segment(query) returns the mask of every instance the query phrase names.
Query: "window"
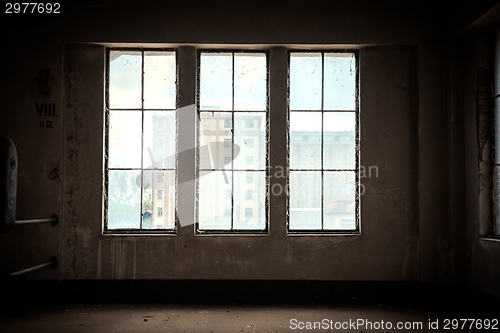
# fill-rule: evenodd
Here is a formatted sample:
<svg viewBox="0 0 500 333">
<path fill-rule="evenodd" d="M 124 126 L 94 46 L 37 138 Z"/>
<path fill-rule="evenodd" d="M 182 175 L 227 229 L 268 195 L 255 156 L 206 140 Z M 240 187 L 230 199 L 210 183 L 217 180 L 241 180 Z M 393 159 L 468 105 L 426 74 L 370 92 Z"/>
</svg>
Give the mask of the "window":
<svg viewBox="0 0 500 333">
<path fill-rule="evenodd" d="M 251 208 L 245 208 L 245 217 L 249 218 L 253 217 L 253 208 L 249 207 Z"/>
<path fill-rule="evenodd" d="M 254 140 L 251 138 L 247 138 L 246 140 L 244 139 L 243 138 L 245 146 L 249 148 L 253 148 L 254 146 Z"/>
<path fill-rule="evenodd" d="M 199 145 L 210 147 L 207 151 L 200 150 L 199 161 L 197 228 L 198 233 L 250 233 L 267 232 L 266 209 L 267 205 L 266 184 L 267 149 L 268 75 L 268 57 L 267 52 L 199 51 L 199 93 L 198 97 L 199 125 Z M 253 191 L 253 207 L 242 207 L 247 191 Z M 223 158 L 224 164 L 219 163 L 222 153 L 219 142 L 223 142 L 225 149 L 231 147 L 230 155 Z M 256 143 L 249 146 L 244 143 L 250 138 Z M 229 196 L 223 194 L 229 192 Z"/>
<path fill-rule="evenodd" d="M 357 58 L 355 52 L 314 52 L 292 51 L 289 54 L 289 178 L 289 193 L 288 202 L 289 212 L 288 231 L 292 233 L 297 232 L 359 232 L 358 213 L 358 143 L 358 101 Z M 340 136 L 340 142 L 334 139 Z"/>
<path fill-rule="evenodd" d="M 107 58 L 106 133 L 105 170 L 106 200 L 104 231 L 114 233 L 153 232 L 159 225 L 173 232 L 175 228 L 176 176 L 176 137 L 177 77 L 176 52 L 172 50 L 156 49 L 108 49 Z M 168 194 L 163 207 L 156 207 L 153 196 L 156 191 L 158 198 L 163 197 L 163 191 Z M 169 214 L 163 215 L 164 207 Z"/>
<path fill-rule="evenodd" d="M 248 173 L 245 175 L 246 181 L 246 183 L 253 183 L 253 175 L 252 173 Z"/>
<path fill-rule="evenodd" d="M 246 193 L 245 195 L 245 199 L 248 200 L 253 200 L 253 192 L 252 190 L 248 190 L 244 193 Z"/>
<path fill-rule="evenodd" d="M 288 234 L 309 233 L 335 234 L 340 233 L 359 233 L 359 123 L 357 51 L 288 51 L 289 81 L 281 87 L 288 90 L 287 133 L 273 133 L 287 151 L 287 165 L 269 165 L 269 75 L 269 55 L 267 51 L 251 50 L 200 50 L 197 59 L 197 76 L 192 88 L 196 93 L 196 134 L 194 123 L 189 132 L 196 140 L 192 163 L 196 160 L 196 185 L 192 196 L 196 203 L 195 234 L 265 234 L 269 231 L 268 210 L 271 177 L 286 177 L 287 204 L 283 216 L 287 215 L 287 230 Z M 107 55 L 105 143 L 105 233 L 176 233 L 177 163 L 182 170 L 182 157 L 178 162 L 177 132 L 184 114 L 177 111 L 178 82 L 177 51 L 168 49 L 110 48 Z"/>
</svg>

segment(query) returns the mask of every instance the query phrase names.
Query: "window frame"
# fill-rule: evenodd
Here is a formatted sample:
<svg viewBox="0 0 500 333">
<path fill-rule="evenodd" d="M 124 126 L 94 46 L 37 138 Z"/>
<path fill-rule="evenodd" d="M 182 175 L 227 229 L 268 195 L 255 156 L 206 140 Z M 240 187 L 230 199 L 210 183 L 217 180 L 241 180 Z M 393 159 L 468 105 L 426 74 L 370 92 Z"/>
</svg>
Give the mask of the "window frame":
<svg viewBox="0 0 500 333">
<path fill-rule="evenodd" d="M 197 54 L 196 89 L 196 97 L 195 102 L 197 116 L 196 133 L 196 168 L 195 203 L 195 228 L 194 232 L 196 236 L 207 235 L 212 235 L 217 236 L 228 235 L 265 236 L 269 235 L 270 223 L 270 181 L 269 177 L 270 153 L 270 63 L 270 52 L 269 48 L 236 49 L 234 48 L 203 48 L 201 47 L 196 50 Z M 266 123 L 265 144 L 265 170 L 262 170 L 265 177 L 265 205 L 264 203 L 265 228 L 261 229 L 233 229 L 233 223 L 234 213 L 231 216 L 231 229 L 200 229 L 199 222 L 200 211 L 199 208 L 199 198 L 200 148 L 201 118 L 201 112 L 213 112 L 231 113 L 232 143 L 233 155 L 234 153 L 234 114 L 240 112 L 253 112 L 265 114 Z M 250 110 L 246 111 L 234 111 L 234 55 L 239 53 L 263 53 L 266 57 L 266 111 L 260 111 Z M 233 106 L 232 110 L 200 110 L 200 97 L 201 57 L 202 53 L 231 53 L 233 56 L 232 60 L 233 72 L 233 83 L 232 90 Z M 243 171 L 247 171 L 248 169 L 223 168 L 223 172 Z M 232 191 L 231 206 L 231 212 L 234 211 L 234 191 Z M 231 176 L 232 187 L 234 190 L 234 178 Z M 245 175 L 245 184 L 248 184 L 247 179 Z M 226 127 L 226 119 L 223 126 Z"/>
<path fill-rule="evenodd" d="M 195 106 L 198 117 L 195 128 L 196 143 L 195 152 L 196 164 L 195 171 L 196 177 L 194 193 L 195 206 L 194 211 L 194 235 L 245 235 L 250 236 L 269 235 L 271 221 L 270 217 L 271 183 L 271 170 L 277 165 L 270 165 L 270 139 L 271 133 L 270 122 L 271 116 L 270 112 L 271 60 L 271 51 L 269 47 L 233 48 L 207 48 L 196 46 L 196 73 L 194 90 L 195 94 Z M 361 233 L 360 198 L 360 118 L 360 82 L 359 49 L 317 48 L 313 49 L 296 46 L 286 46 L 286 53 L 287 79 L 286 83 L 287 99 L 284 109 L 286 110 L 286 133 L 279 133 L 285 135 L 286 145 L 286 202 L 286 224 L 284 228 L 286 236 L 306 235 L 356 235 Z M 355 221 L 356 229 L 342 230 L 320 229 L 290 229 L 290 82 L 290 55 L 295 52 L 304 53 L 321 53 L 324 57 L 324 53 L 353 53 L 355 58 L 356 72 L 356 83 L 355 110 L 349 110 L 355 112 L 356 125 L 355 138 Z M 199 150 L 200 128 L 200 112 L 210 112 L 210 110 L 200 110 L 200 79 L 201 53 L 232 53 L 234 66 L 234 55 L 238 53 L 264 53 L 266 57 L 266 111 L 236 111 L 218 110 L 213 112 L 231 112 L 231 129 L 234 125 L 234 112 L 256 112 L 265 114 L 266 123 L 265 144 L 265 170 L 262 170 L 265 178 L 265 229 L 199 230 L 199 190 L 200 154 Z M 177 235 L 179 224 L 177 211 L 179 202 L 178 183 L 179 161 L 176 157 L 174 172 L 175 176 L 175 200 L 174 229 L 142 229 L 142 217 L 139 229 L 108 229 L 108 200 L 109 170 L 109 122 L 110 110 L 109 106 L 110 64 L 110 51 L 137 51 L 142 52 L 142 66 L 141 83 L 142 97 L 144 97 L 144 52 L 175 52 L 176 96 L 175 109 L 146 109 L 142 99 L 140 109 L 132 109 L 142 112 L 141 138 L 144 142 L 144 111 L 151 110 L 166 110 L 175 111 L 175 153 L 178 154 L 179 117 L 178 112 L 182 94 L 179 90 L 179 51 L 177 47 L 113 47 L 105 47 L 106 58 L 105 71 L 104 147 L 103 155 L 104 160 L 103 171 L 104 185 L 102 234 L 111 235 L 145 235 L 149 234 L 170 235 Z M 243 183 L 255 183 L 253 176 L 250 182 L 247 174 Z M 141 188 L 141 217 L 142 215 L 143 193 L 145 189 Z M 244 171 L 248 169 L 224 169 L 225 172 L 232 171 Z M 324 61 L 323 59 L 322 87 L 324 91 Z M 234 97 L 234 70 L 233 72 L 233 99 Z M 142 165 L 140 171 L 149 170 Z M 312 111 L 321 111 L 322 115 L 326 110 L 308 110 Z M 141 156 L 145 153 L 142 147 Z M 321 174 L 325 171 L 322 165 Z"/>
<path fill-rule="evenodd" d="M 359 49 L 345 49 L 325 48 L 309 49 L 293 48 L 291 47 L 287 49 L 287 100 L 286 107 L 287 131 L 286 135 L 287 151 L 286 205 L 286 234 L 289 236 L 300 236 L 315 235 L 313 236 L 357 235 L 361 234 L 360 197 L 360 155 L 361 151 L 360 146 L 360 81 Z M 324 229 L 324 177 L 323 175 L 325 171 L 353 171 L 351 170 L 345 170 L 325 169 L 323 165 L 324 139 L 324 128 L 322 119 L 321 144 L 321 169 L 311 171 L 321 172 L 321 229 L 290 229 L 290 204 L 291 194 L 290 189 L 291 175 L 291 171 L 295 171 L 290 168 L 290 151 L 291 143 L 290 116 L 293 111 L 314 112 L 321 112 L 323 120 L 325 112 L 355 112 L 355 166 L 354 170 L 355 176 L 355 229 Z M 321 53 L 322 57 L 321 102 L 321 110 L 290 110 L 290 97 L 291 53 Z M 350 53 L 354 54 L 356 71 L 355 80 L 355 110 L 324 110 L 324 86 L 325 82 L 324 77 L 324 57 L 326 53 Z M 299 169 L 296 171 L 307 171 L 310 169 Z"/>
<path fill-rule="evenodd" d="M 103 220 L 102 235 L 146 235 L 150 234 L 169 235 L 176 235 L 179 223 L 177 211 L 178 207 L 178 158 L 175 159 L 175 164 L 173 169 L 148 169 L 143 166 L 144 142 L 144 112 L 149 110 L 154 111 L 156 110 L 173 111 L 175 115 L 175 122 L 174 149 L 177 157 L 178 151 L 178 110 L 180 102 L 179 85 L 179 56 L 178 48 L 166 47 L 105 47 L 105 89 L 104 128 L 103 181 L 104 179 L 103 214 Z M 143 193 L 144 189 L 141 182 L 140 213 L 140 228 L 118 228 L 108 229 L 109 207 L 108 199 L 109 189 L 109 138 L 110 112 L 115 109 L 110 109 L 110 68 L 111 60 L 110 55 L 112 51 L 135 52 L 141 52 L 142 61 L 141 66 L 141 104 L 140 108 L 124 108 L 115 110 L 130 110 L 141 111 L 141 168 L 117 168 L 115 169 L 134 170 L 138 170 L 142 176 L 144 171 L 165 170 L 174 170 L 175 191 L 174 208 L 174 228 L 158 228 L 144 229 L 142 226 L 142 217 Z M 153 109 L 144 107 L 144 62 L 145 52 L 173 52 L 175 55 L 175 109 Z M 153 203 L 155 200 L 154 191 L 152 195 Z"/>
</svg>

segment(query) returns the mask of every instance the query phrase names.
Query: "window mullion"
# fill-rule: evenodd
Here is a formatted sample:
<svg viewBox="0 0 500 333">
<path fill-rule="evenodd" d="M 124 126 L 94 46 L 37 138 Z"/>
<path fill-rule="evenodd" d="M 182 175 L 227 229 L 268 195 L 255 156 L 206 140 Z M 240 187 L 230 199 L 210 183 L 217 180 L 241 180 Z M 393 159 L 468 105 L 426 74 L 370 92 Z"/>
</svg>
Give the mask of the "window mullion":
<svg viewBox="0 0 500 333">
<path fill-rule="evenodd" d="M 194 225 L 196 220 L 195 212 L 196 186 L 196 155 L 194 147 L 197 147 L 197 123 L 198 119 L 195 104 L 196 102 L 197 52 L 195 47 L 187 46 L 183 46 L 178 49 L 177 59 L 178 69 L 178 87 L 177 136 L 177 152 L 184 152 L 178 155 L 177 166 L 177 216 L 179 225 L 177 231 L 178 236 L 189 237 L 193 237 L 193 232 L 191 228 L 179 228 L 183 226 Z"/>
</svg>

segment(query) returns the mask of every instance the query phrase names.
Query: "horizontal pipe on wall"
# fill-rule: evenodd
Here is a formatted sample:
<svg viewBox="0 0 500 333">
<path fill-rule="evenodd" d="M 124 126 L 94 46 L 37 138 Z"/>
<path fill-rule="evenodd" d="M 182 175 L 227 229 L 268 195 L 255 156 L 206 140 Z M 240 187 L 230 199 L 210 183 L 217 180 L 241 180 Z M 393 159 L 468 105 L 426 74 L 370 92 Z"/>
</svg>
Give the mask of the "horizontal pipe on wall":
<svg viewBox="0 0 500 333">
<path fill-rule="evenodd" d="M 38 270 L 42 269 L 46 267 L 50 267 L 54 270 L 57 266 L 57 259 L 56 257 L 52 257 L 49 262 L 35 266 L 19 271 L 9 274 L 12 275 L 20 275 L 24 274 Z"/>
<path fill-rule="evenodd" d="M 37 219 L 23 220 L 19 220 L 15 221 L 15 225 L 33 224 L 44 223 L 51 223 L 53 227 L 54 226 L 57 226 L 59 220 L 57 214 L 54 214 L 50 217 L 52 218 L 42 219 Z"/>
</svg>

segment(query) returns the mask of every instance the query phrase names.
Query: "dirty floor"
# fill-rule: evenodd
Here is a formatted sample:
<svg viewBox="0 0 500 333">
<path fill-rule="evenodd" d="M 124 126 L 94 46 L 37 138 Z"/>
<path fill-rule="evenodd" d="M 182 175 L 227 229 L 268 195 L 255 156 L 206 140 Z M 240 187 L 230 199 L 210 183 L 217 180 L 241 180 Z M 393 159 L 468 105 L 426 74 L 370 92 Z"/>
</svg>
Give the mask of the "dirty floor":
<svg viewBox="0 0 500 333">
<path fill-rule="evenodd" d="M 5 333 L 17 332 L 56 333 L 145 332 L 233 333 L 244 332 L 275 333 L 298 332 L 354 332 L 358 333 L 381 332 L 467 332 L 480 331 L 475 326 L 479 327 L 478 321 L 464 323 L 459 321 L 467 314 L 446 313 L 446 309 L 429 311 L 422 308 L 409 308 L 378 305 L 278 305 L 171 305 L 149 304 L 144 305 L 116 304 L 107 304 L 91 305 L 74 304 L 40 307 L 31 306 L 27 309 L 25 318 L 15 317 L 0 317 L 0 332 Z M 482 333 L 489 322 L 490 331 L 498 332 L 500 328 L 498 322 L 498 317 L 481 320 Z M 397 325 L 406 325 L 406 329 L 398 329 Z"/>
</svg>

